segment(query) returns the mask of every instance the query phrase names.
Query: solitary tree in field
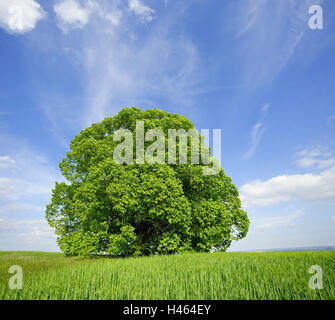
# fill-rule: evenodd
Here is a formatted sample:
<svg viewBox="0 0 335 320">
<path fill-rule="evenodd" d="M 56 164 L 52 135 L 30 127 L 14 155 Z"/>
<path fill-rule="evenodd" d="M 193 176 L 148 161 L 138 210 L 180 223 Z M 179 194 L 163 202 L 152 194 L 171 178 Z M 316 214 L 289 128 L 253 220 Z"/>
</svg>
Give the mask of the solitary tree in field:
<svg viewBox="0 0 335 320">
<path fill-rule="evenodd" d="M 192 146 L 205 147 L 198 140 L 182 134 L 175 139 L 175 150 L 168 149 L 169 141 L 169 132 L 173 129 L 183 132 L 196 132 L 191 122 L 183 116 L 166 112 L 158 109 L 143 111 L 137 108 L 124 108 L 116 116 L 106 118 L 100 123 L 94 124 L 81 132 L 71 141 L 70 150 L 60 164 L 60 169 L 68 182 L 56 183 L 51 202 L 46 208 L 46 217 L 51 227 L 55 228 L 61 250 L 68 254 L 77 255 L 108 253 L 113 256 L 147 255 L 159 253 L 163 254 L 190 251 L 207 252 L 213 249 L 225 251 L 232 241 L 246 237 L 249 225 L 248 217 L 242 209 L 237 189 L 221 168 L 214 174 L 204 174 L 204 168 L 209 166 L 202 158 L 198 163 L 191 163 L 192 153 Z M 136 134 L 139 130 L 138 123 L 142 124 L 145 138 L 140 139 Z M 153 134 L 151 129 L 158 130 L 164 133 L 164 137 Z M 175 151 L 178 161 L 168 161 Z M 182 144 L 188 146 L 186 156 L 182 151 Z M 192 137 L 199 138 L 199 133 Z"/>
</svg>

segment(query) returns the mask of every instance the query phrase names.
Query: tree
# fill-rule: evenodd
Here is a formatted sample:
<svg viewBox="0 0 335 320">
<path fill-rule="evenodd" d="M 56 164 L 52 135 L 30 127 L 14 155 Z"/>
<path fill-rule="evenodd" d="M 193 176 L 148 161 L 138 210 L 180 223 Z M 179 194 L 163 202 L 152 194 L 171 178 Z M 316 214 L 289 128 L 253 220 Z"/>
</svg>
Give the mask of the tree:
<svg viewBox="0 0 335 320">
<path fill-rule="evenodd" d="M 148 151 L 154 144 L 155 139 L 143 142 L 143 150 L 136 149 L 136 133 L 138 121 L 143 121 L 146 134 L 152 129 L 160 129 L 165 135 L 164 146 L 168 145 L 168 129 L 183 129 L 187 132 L 195 127 L 186 117 L 156 109 L 142 111 L 137 108 L 125 108 L 113 117 L 107 117 L 100 123 L 96 123 L 82 131 L 71 141 L 70 150 L 60 164 L 60 169 L 68 182 L 56 183 L 50 204 L 46 207 L 46 217 L 50 226 L 54 228 L 58 238 L 57 242 L 62 251 L 71 255 L 100 254 L 105 253 L 115 256 L 146 255 L 160 253 L 166 254 L 186 251 L 207 252 L 213 249 L 224 251 L 228 248 L 232 240 L 238 240 L 246 236 L 249 225 L 247 214 L 242 210 L 237 189 L 221 167 L 216 175 L 203 175 L 203 168 L 207 166 L 202 159 L 197 165 L 190 162 L 192 145 L 199 143 L 186 136 L 187 146 L 186 164 L 181 164 L 179 160 L 174 164 L 153 162 L 145 159 L 143 164 L 136 160 L 142 150 Z M 131 148 L 127 150 L 134 156 L 134 162 L 120 164 L 115 159 L 115 152 L 126 139 L 115 139 L 120 129 L 133 133 Z M 181 156 L 181 136 L 176 141 L 176 156 Z M 159 149 L 152 151 L 153 158 L 158 155 Z M 166 160 L 170 151 L 163 153 Z M 206 147 L 200 143 L 200 148 Z M 126 148 L 121 152 L 126 153 Z"/>
</svg>

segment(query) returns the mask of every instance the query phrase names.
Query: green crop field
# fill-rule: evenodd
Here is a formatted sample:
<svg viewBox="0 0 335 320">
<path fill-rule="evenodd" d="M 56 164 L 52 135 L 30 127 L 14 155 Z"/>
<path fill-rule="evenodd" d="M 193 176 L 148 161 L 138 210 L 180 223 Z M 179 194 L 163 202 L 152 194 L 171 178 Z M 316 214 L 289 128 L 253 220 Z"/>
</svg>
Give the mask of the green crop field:
<svg viewBox="0 0 335 320">
<path fill-rule="evenodd" d="M 146 299 L 206 299 L 210 300 L 225 299 L 335 299 L 335 251 L 326 251 L 324 252 L 279 252 L 249 253 L 214 253 L 173 255 L 118 259 L 66 257 L 62 254 L 58 253 L 24 252 L 0 252 L 0 300 L 15 299 Z M 11 265 L 18 265 L 22 267 L 23 273 L 23 290 L 11 290 L 7 284 L 12 274 L 7 273 Z M 312 275 L 308 272 L 311 265 L 319 265 L 323 272 L 323 289 L 310 290 L 308 283 Z"/>
</svg>

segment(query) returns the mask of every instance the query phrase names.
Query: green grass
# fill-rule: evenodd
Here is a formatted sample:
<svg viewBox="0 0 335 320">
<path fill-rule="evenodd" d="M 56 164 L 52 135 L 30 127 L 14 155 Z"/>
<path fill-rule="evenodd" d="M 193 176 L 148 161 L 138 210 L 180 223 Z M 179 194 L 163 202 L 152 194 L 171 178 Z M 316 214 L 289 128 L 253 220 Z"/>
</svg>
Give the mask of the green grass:
<svg viewBox="0 0 335 320">
<path fill-rule="evenodd" d="M 131 299 L 205 299 L 213 300 L 220 299 L 335 299 L 335 250 L 324 252 L 284 252 L 189 254 L 168 256 L 160 256 L 120 259 L 66 257 L 59 253 L 19 252 L 0 252 L 0 300 L 9 299 Z M 20 265 L 23 270 L 23 290 L 9 290 L 8 281 L 12 275 L 7 272 L 11 265 Z M 313 290 L 309 288 L 308 283 L 311 276 L 308 272 L 311 265 L 320 265 L 323 270 L 323 290 Z"/>
</svg>

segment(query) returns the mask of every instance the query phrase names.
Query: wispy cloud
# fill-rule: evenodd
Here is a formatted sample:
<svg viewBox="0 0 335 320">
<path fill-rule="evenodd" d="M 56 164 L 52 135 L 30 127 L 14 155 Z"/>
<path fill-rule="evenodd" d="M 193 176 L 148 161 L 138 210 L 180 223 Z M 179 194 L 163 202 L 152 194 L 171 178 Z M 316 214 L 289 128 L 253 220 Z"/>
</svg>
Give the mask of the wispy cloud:
<svg viewBox="0 0 335 320">
<path fill-rule="evenodd" d="M 253 126 L 250 137 L 250 144 L 249 149 L 245 155 L 245 158 L 251 158 L 254 154 L 261 139 L 265 130 L 264 125 L 264 121 L 266 117 L 268 109 L 269 109 L 270 105 L 267 103 L 262 107 L 261 112 L 262 112 L 261 119 Z"/>
<path fill-rule="evenodd" d="M 118 35 L 111 37 L 101 33 L 90 40 L 85 49 L 85 60 L 84 64 L 87 76 L 86 80 L 87 108 L 84 120 L 85 125 L 101 120 L 109 113 L 117 111 L 120 107 L 130 105 L 153 106 L 157 105 L 157 96 L 160 101 L 164 100 L 168 103 L 173 102 L 177 106 L 186 108 L 192 105 L 192 96 L 195 92 L 198 79 L 197 72 L 199 56 L 195 46 L 188 38 L 171 40 L 169 36 L 169 26 L 164 30 L 153 29 L 145 41 L 132 43 L 120 40 Z M 106 52 L 102 57 L 100 52 Z M 114 50 L 117 46 L 118 50 Z"/>
<path fill-rule="evenodd" d="M 121 9 L 122 7 L 119 0 L 111 1 L 107 6 L 104 0 L 99 2 L 94 0 L 87 0 L 83 2 L 79 2 L 78 0 L 58 0 L 54 6 L 54 10 L 57 18 L 57 23 L 60 29 L 62 29 L 64 33 L 69 33 L 73 29 L 83 29 L 87 24 L 99 21 L 100 27 L 106 22 L 114 26 L 119 26 L 123 13 Z M 142 16 L 145 15 L 145 12 L 141 12 Z"/>
<path fill-rule="evenodd" d="M 153 17 L 155 13 L 155 10 L 152 9 L 144 4 L 142 1 L 138 0 L 129 0 L 129 9 L 133 12 L 138 16 L 140 17 L 140 18 L 143 23 L 152 21 Z"/>
<path fill-rule="evenodd" d="M 6 155 L 7 156 L 0 156 L 0 168 L 7 168 L 14 164 L 15 163 L 15 159 L 14 161 L 10 156 Z"/>
<path fill-rule="evenodd" d="M 51 190 L 54 186 L 55 181 L 61 181 L 63 180 L 57 169 L 50 165 L 46 158 L 33 150 L 28 145 L 7 136 L 0 139 L 0 143 L 2 147 L 7 149 L 10 155 L 3 157 L 7 166 L 0 166 L 0 214 L 9 216 L 16 213 L 26 212 L 30 214 L 40 215 L 44 216 L 44 205 L 49 202 L 51 194 Z"/>
<path fill-rule="evenodd" d="M 266 229 L 278 227 L 286 227 L 295 226 L 296 224 L 296 219 L 304 214 L 303 211 L 299 210 L 292 213 L 292 214 L 280 216 L 270 217 L 263 217 L 258 218 L 259 223 L 255 225 L 255 229 Z"/>
<path fill-rule="evenodd" d="M 135 10 L 138 14 L 153 11 L 149 10 L 140 11 L 134 4 L 129 10 L 128 2 L 115 1 L 99 1 L 99 6 L 92 5 L 97 2 L 91 0 L 84 8 L 90 8 L 91 13 L 89 20 L 84 29 L 75 34 L 68 30 L 66 48 L 51 47 L 52 55 L 67 55 L 68 62 L 74 61 L 72 65 L 74 74 L 78 75 L 80 85 L 75 96 L 70 93 L 50 87 L 46 87 L 40 83 L 35 83 L 34 87 L 36 100 L 52 125 L 48 129 L 53 131 L 59 142 L 65 145 L 69 139 L 63 136 L 71 128 L 71 134 L 94 122 L 101 121 L 104 117 L 112 115 L 125 106 L 137 106 L 145 108 L 158 106 L 162 107 L 173 106 L 175 112 L 192 108 L 196 102 L 196 96 L 205 91 L 202 84 L 207 72 L 202 66 L 200 55 L 196 46 L 192 39 L 183 34 L 176 33 L 174 26 L 189 4 L 180 3 L 170 4 L 175 6 L 175 10 L 164 11 L 160 13 L 160 20 L 146 25 L 146 32 L 141 32 L 142 19 L 134 19 Z M 57 38 L 57 33 L 49 36 Z M 69 59 L 72 54 L 74 59 Z"/>
<path fill-rule="evenodd" d="M 250 1 L 246 3 L 244 8 L 242 10 L 241 6 L 240 17 L 240 21 L 239 30 L 237 30 L 236 36 L 239 37 L 246 33 L 256 25 L 258 19 L 260 19 L 262 14 L 263 14 L 262 9 L 266 1 L 262 0 L 258 0 L 260 1 L 254 1 L 250 2 Z"/>
<path fill-rule="evenodd" d="M 335 165 L 335 155 L 331 153 L 326 149 L 321 147 L 319 148 L 310 149 L 305 149 L 297 153 L 298 158 L 296 162 L 298 167 L 304 168 L 311 167 L 315 167 L 319 169 L 323 169 L 331 167 Z"/>
<path fill-rule="evenodd" d="M 242 81 L 244 85 L 250 88 L 254 88 L 271 83 L 277 76 L 288 64 L 294 55 L 305 34 L 308 29 L 307 25 L 309 16 L 308 11 L 309 6 L 313 4 L 320 4 L 323 0 L 285 1 L 272 2 L 264 0 L 236 0 L 231 5 L 230 10 L 226 10 L 225 19 L 228 29 L 234 33 L 239 42 L 239 49 L 243 54 L 243 58 L 239 61 L 240 65 Z"/>
<path fill-rule="evenodd" d="M 3 202 L 11 199 L 11 194 L 14 189 L 11 179 L 3 177 L 0 177 L 0 201 Z"/>
</svg>

